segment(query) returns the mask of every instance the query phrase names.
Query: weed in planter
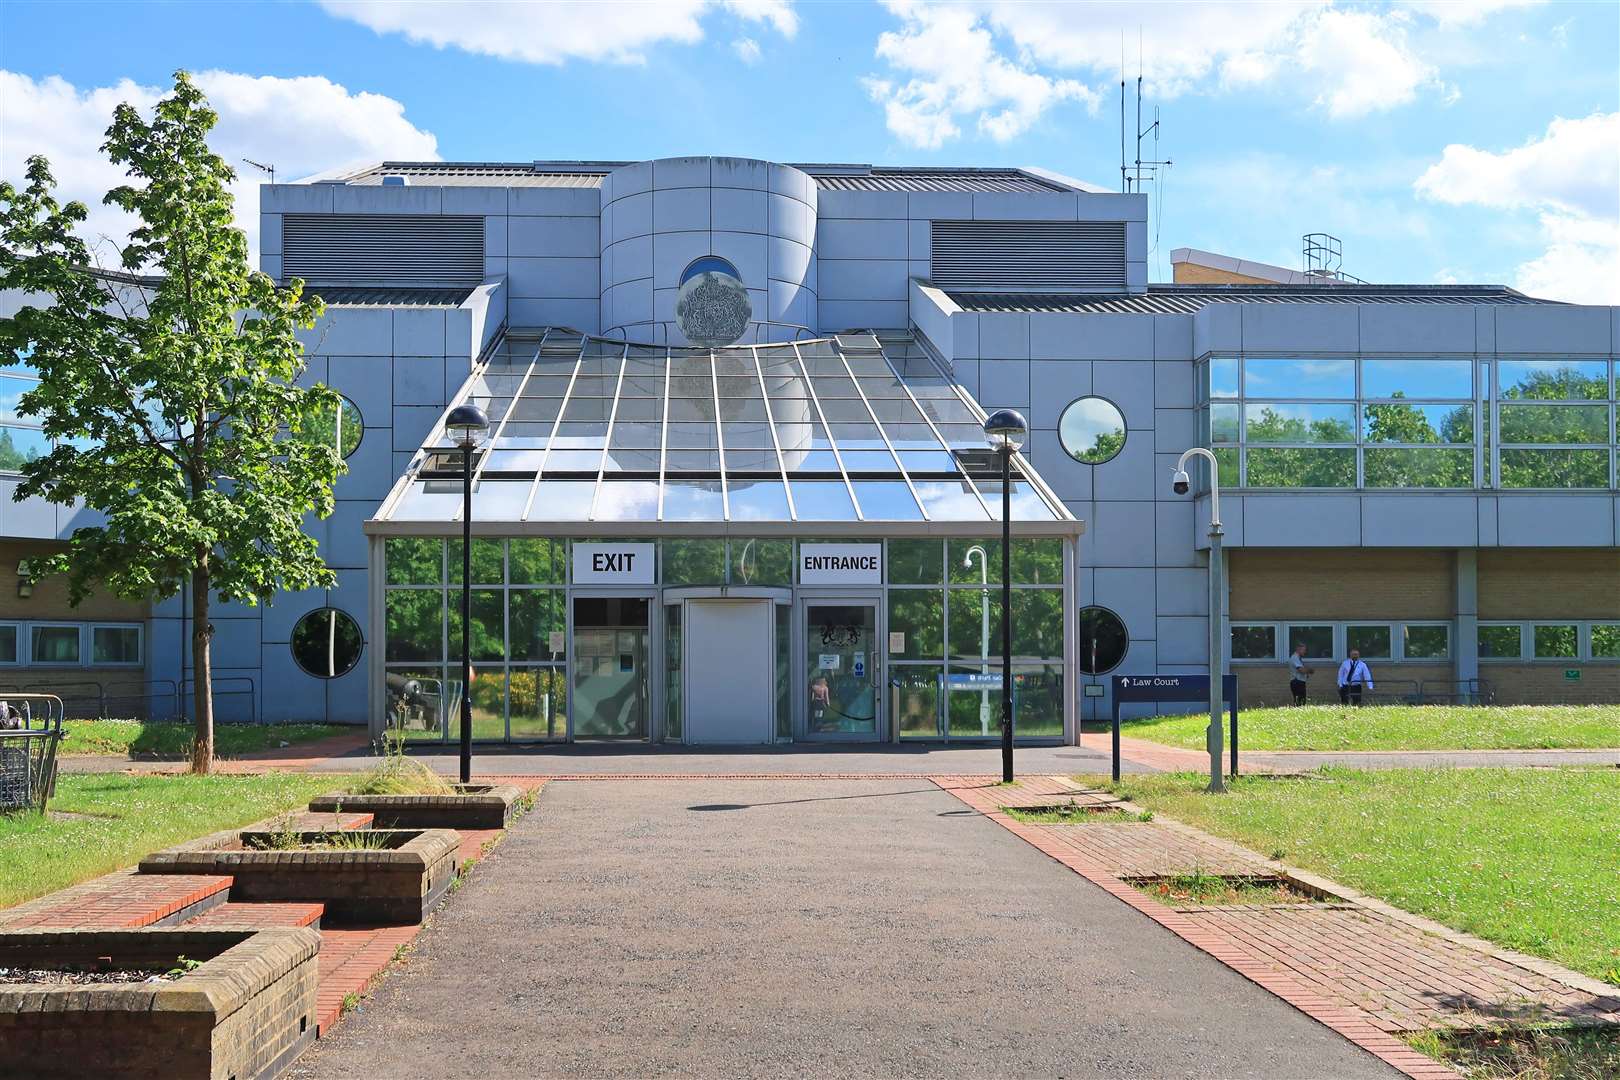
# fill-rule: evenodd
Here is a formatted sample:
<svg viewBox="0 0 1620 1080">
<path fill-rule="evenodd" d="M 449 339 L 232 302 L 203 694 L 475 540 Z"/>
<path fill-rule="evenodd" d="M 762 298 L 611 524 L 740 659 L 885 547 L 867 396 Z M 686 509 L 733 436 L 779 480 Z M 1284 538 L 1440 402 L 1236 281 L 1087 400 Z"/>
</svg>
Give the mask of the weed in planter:
<svg viewBox="0 0 1620 1080">
<path fill-rule="evenodd" d="M 192 959 L 182 955 L 177 957 L 176 966 L 165 973 L 166 977 L 173 979 L 179 978 L 201 966 L 203 961 Z"/>
<path fill-rule="evenodd" d="M 1196 869 L 1192 871 L 1159 878 L 1136 879 L 1131 882 L 1137 889 L 1162 902 L 1179 904 L 1236 905 L 1276 905 L 1309 903 L 1314 901 L 1314 897 L 1280 879 L 1212 874 Z"/>
<path fill-rule="evenodd" d="M 1027 824 L 1050 825 L 1069 825 L 1100 821 L 1151 820 L 1151 814 L 1127 816 L 1115 806 L 1092 803 L 1077 803 L 1072 797 L 1064 804 L 1040 807 L 1001 807 L 1002 812 L 1016 821 Z"/>
<path fill-rule="evenodd" d="M 426 765 L 405 754 L 406 742 L 401 734 L 389 731 L 383 737 L 383 756 L 381 761 L 350 788 L 349 793 L 359 795 L 452 795 L 456 793 L 455 788 Z"/>
</svg>

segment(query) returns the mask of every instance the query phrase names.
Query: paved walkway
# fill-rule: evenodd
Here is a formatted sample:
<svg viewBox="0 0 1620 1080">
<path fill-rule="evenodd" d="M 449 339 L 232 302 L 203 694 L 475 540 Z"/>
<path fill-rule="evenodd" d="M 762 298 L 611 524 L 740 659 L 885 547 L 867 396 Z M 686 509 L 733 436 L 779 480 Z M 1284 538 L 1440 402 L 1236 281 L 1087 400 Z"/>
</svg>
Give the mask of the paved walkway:
<svg viewBox="0 0 1620 1080">
<path fill-rule="evenodd" d="M 412 958 L 292 1070 L 297 1077 L 657 1075 L 962 1075 L 1384 1077 L 1395 1075 L 1385 1065 L 1012 836 L 927 780 L 557 782 L 420 937 Z"/>
</svg>

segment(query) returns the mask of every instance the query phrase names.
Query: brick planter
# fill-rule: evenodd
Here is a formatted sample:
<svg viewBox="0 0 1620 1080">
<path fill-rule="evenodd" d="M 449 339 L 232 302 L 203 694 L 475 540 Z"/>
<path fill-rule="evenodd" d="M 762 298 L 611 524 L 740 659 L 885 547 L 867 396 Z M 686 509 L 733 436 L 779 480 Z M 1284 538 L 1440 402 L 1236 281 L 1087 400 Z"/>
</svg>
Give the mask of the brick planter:
<svg viewBox="0 0 1620 1080">
<path fill-rule="evenodd" d="M 160 1080 L 265 1080 L 283 1070 L 315 1037 L 320 934 L 310 929 L 278 929 L 255 932 L 148 928 L 132 930 L 0 930 L 0 967 L 81 968 L 92 965 L 131 970 L 168 970 L 180 956 L 206 961 L 177 980 L 148 983 L 73 985 L 0 984 L 0 1075 L 49 1079 L 87 1076 Z"/>
<path fill-rule="evenodd" d="M 315 797 L 309 804 L 310 811 L 329 813 L 339 810 L 373 815 L 375 824 L 381 828 L 429 828 L 500 829 L 510 824 L 516 813 L 516 808 L 524 793 L 516 785 L 457 785 L 457 795 L 361 795 L 334 793 Z"/>
<path fill-rule="evenodd" d="M 377 830 L 388 837 L 389 846 L 381 850 L 342 849 L 326 850 L 253 850 L 249 845 L 256 839 L 269 837 L 272 833 L 254 830 L 221 832 L 151 854 L 139 863 L 142 874 L 230 874 L 232 902 L 295 901 L 324 903 L 323 923 L 409 924 L 422 921 L 454 879 L 460 835 L 448 829 L 423 830 Z M 307 840 L 319 838 L 323 833 L 300 833 Z"/>
</svg>

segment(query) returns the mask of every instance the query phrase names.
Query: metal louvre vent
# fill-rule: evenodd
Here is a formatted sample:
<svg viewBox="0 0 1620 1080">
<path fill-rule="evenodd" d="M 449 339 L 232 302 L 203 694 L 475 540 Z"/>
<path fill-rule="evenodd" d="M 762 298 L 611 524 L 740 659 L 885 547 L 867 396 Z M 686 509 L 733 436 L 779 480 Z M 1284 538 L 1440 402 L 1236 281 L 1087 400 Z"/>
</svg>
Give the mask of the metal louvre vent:
<svg viewBox="0 0 1620 1080">
<path fill-rule="evenodd" d="M 935 221 L 931 223 L 931 281 L 940 288 L 979 291 L 1004 289 L 1029 290 L 1073 289 L 1100 291 L 1126 288 L 1125 222 Z"/>
<path fill-rule="evenodd" d="M 288 214 L 283 217 L 283 275 L 317 283 L 379 284 L 430 283 L 441 285 L 456 283 L 477 284 L 484 276 L 483 218 L 476 216 Z"/>
</svg>

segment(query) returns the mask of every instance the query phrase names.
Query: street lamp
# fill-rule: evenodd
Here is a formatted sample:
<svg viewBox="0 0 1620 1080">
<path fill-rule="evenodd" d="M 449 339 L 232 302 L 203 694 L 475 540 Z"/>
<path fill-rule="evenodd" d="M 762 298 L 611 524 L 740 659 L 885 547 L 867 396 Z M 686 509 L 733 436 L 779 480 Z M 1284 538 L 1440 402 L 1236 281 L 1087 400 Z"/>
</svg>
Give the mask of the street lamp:
<svg viewBox="0 0 1620 1080">
<path fill-rule="evenodd" d="M 988 647 L 990 613 L 988 601 L 988 562 L 987 553 L 983 545 L 975 544 L 968 548 L 963 561 L 963 568 L 971 569 L 973 558 L 977 554 L 981 568 L 981 591 L 983 598 L 981 605 L 981 657 L 985 659 L 981 666 L 981 675 L 988 677 Z M 989 716 L 988 685 L 981 689 L 980 715 L 981 735 L 986 737 L 989 732 Z"/>
<path fill-rule="evenodd" d="M 1173 491 L 1179 495 L 1188 494 L 1190 483 L 1185 467 L 1190 456 L 1202 456 L 1208 460 L 1211 473 L 1211 510 L 1208 536 L 1210 541 L 1208 638 L 1210 682 L 1209 689 L 1210 722 L 1206 734 L 1207 749 L 1210 756 L 1210 792 L 1224 792 L 1222 765 L 1224 658 L 1225 649 L 1221 631 L 1223 602 L 1222 526 L 1219 513 L 1219 488 L 1218 461 L 1212 450 L 1194 446 L 1179 457 L 1172 480 Z"/>
<path fill-rule="evenodd" d="M 470 693 L 472 676 L 470 659 L 472 475 L 473 450 L 483 441 L 490 423 L 483 409 L 469 403 L 464 403 L 452 409 L 445 421 L 445 434 L 463 453 L 463 560 L 461 617 L 462 639 L 462 695 L 460 725 L 460 783 L 470 784 L 472 727 Z"/>
<path fill-rule="evenodd" d="M 1001 457 L 1002 473 L 1002 751 L 1003 781 L 1009 783 L 1014 780 L 1013 757 L 1013 685 L 1010 612 L 1011 604 L 1011 562 L 1010 553 L 1011 531 L 1011 457 L 1023 445 L 1028 433 L 1027 423 L 1021 413 L 1011 409 L 998 409 L 985 420 L 984 429 L 988 444 Z"/>
</svg>

